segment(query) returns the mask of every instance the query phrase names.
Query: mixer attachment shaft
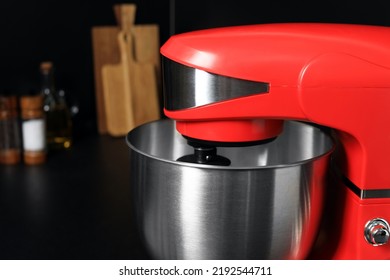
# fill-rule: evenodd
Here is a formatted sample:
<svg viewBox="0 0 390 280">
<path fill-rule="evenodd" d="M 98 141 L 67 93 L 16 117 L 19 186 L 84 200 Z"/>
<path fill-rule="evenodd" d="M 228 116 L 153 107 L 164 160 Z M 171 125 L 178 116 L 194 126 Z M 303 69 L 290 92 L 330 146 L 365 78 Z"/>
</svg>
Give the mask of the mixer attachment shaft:
<svg viewBox="0 0 390 280">
<path fill-rule="evenodd" d="M 181 157 L 177 159 L 177 161 L 184 162 L 212 165 L 228 166 L 232 163 L 231 162 L 228 158 L 218 155 L 217 154 L 217 148 L 212 146 L 191 145 L 194 147 L 194 153 L 192 154 L 186 155 Z"/>
</svg>

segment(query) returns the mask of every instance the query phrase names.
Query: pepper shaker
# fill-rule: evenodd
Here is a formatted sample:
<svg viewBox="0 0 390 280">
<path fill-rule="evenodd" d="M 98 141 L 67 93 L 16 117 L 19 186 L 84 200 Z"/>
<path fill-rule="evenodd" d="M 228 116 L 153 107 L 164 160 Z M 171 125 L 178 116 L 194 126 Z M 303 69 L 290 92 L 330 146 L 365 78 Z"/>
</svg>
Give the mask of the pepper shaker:
<svg viewBox="0 0 390 280">
<path fill-rule="evenodd" d="M 20 131 L 18 113 L 17 106 L 18 104 L 17 97 L 12 95 L 11 96 L 7 96 L 3 95 L 5 96 L 0 96 L 0 164 L 16 164 L 20 162 L 21 154 L 21 150 Z"/>
</svg>

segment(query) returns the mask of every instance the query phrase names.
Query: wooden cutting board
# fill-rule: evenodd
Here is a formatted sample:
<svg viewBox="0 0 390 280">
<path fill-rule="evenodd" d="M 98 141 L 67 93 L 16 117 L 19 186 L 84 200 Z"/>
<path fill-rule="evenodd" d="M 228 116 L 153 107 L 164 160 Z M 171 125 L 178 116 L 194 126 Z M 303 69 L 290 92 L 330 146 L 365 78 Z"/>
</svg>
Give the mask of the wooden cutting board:
<svg viewBox="0 0 390 280">
<path fill-rule="evenodd" d="M 121 55 L 120 62 L 116 64 L 107 64 L 102 66 L 102 78 L 104 102 L 106 114 L 106 118 L 107 132 L 113 136 L 121 136 L 126 134 L 129 130 L 135 126 L 134 118 L 132 110 L 133 106 L 131 88 L 129 81 L 130 74 L 128 64 L 129 59 L 128 54 L 129 44 L 131 44 L 131 40 L 126 40 L 125 34 L 123 32 L 119 32 L 117 36 L 117 40 Z"/>
<path fill-rule="evenodd" d="M 135 25 L 133 31 L 135 39 L 135 49 L 134 53 L 135 55 L 135 59 L 137 63 L 148 63 L 154 65 L 156 84 L 157 89 L 155 94 L 151 93 L 153 100 L 157 94 L 157 101 L 154 100 L 153 102 L 157 102 L 158 110 L 158 119 L 161 115 L 163 109 L 160 107 L 160 103 L 162 100 L 162 91 L 161 93 L 162 86 L 161 63 L 161 59 L 159 51 L 160 46 L 159 31 L 159 26 L 154 24 L 144 24 L 140 25 Z"/>
<path fill-rule="evenodd" d="M 159 79 L 160 75 L 160 58 L 159 49 L 160 45 L 159 36 L 159 26 L 154 24 L 143 24 L 141 25 L 135 25 L 133 29 L 132 33 L 135 39 L 134 43 L 134 53 L 135 59 L 137 63 L 149 63 L 153 64 L 156 69 Z"/>
<path fill-rule="evenodd" d="M 129 60 L 130 65 L 129 66 L 132 72 L 131 82 L 132 88 L 133 110 L 136 126 L 150 121 L 156 120 L 160 118 L 159 98 L 160 78 L 160 59 L 158 50 L 159 48 L 159 31 L 157 25 L 136 25 L 131 32 L 134 44 L 134 56 Z"/>
<path fill-rule="evenodd" d="M 157 25 L 133 25 L 135 16 L 135 5 L 119 5 L 114 7 L 115 13 L 118 19 L 121 30 L 118 34 L 117 39 L 117 43 L 119 47 L 120 58 L 120 62 L 115 64 L 106 64 L 102 66 L 102 76 L 104 96 L 104 107 L 106 111 L 106 120 L 108 133 L 113 136 L 121 136 L 126 134 L 134 127 L 147 122 L 160 119 L 159 96 L 159 86 L 158 82 L 160 78 L 159 45 L 159 31 Z"/>
<path fill-rule="evenodd" d="M 107 132 L 106 115 L 103 92 L 102 71 L 103 65 L 110 64 L 114 64 L 119 63 L 120 59 L 120 54 L 119 47 L 117 41 L 117 37 L 120 30 L 117 26 L 103 26 L 99 27 L 92 27 L 92 43 L 94 66 L 94 72 L 95 92 L 96 104 L 97 120 L 98 132 L 101 134 L 106 134 Z"/>
</svg>

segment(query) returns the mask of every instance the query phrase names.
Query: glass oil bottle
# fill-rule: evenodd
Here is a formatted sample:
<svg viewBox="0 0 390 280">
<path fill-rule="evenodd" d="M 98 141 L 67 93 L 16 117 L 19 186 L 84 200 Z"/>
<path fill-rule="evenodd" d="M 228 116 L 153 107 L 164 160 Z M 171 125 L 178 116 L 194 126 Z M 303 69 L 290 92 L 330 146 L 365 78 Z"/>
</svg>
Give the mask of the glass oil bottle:
<svg viewBox="0 0 390 280">
<path fill-rule="evenodd" d="M 59 96 L 56 90 L 54 80 L 54 70 L 52 62 L 42 62 L 40 66 L 41 80 L 41 84 L 42 86 L 41 91 L 44 98 L 44 103 L 43 107 L 46 117 L 46 129 L 47 145 L 48 151 L 53 150 L 69 149 L 72 145 L 72 125 L 70 112 L 63 96 Z"/>
</svg>

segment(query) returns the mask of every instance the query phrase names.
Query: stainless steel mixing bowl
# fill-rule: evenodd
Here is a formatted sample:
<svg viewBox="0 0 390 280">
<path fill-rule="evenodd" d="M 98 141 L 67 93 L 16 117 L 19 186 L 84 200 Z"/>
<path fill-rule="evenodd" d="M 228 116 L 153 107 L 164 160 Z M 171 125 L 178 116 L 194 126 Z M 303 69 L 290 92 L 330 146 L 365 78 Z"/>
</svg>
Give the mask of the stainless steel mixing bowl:
<svg viewBox="0 0 390 280">
<path fill-rule="evenodd" d="M 131 166 L 130 174 L 132 191 L 138 225 L 146 245 L 152 256 L 157 259 L 302 259 L 307 256 L 315 238 L 321 217 L 328 162 L 334 146 L 332 139 L 320 129 L 304 123 L 286 121 L 283 133 L 271 143 L 248 147 L 218 148 L 218 154 L 231 159 L 231 166 L 212 166 L 180 162 L 175 159 L 194 151 L 176 130 L 174 122 L 170 120 L 162 120 L 143 125 L 131 131 L 127 136 Z"/>
</svg>

